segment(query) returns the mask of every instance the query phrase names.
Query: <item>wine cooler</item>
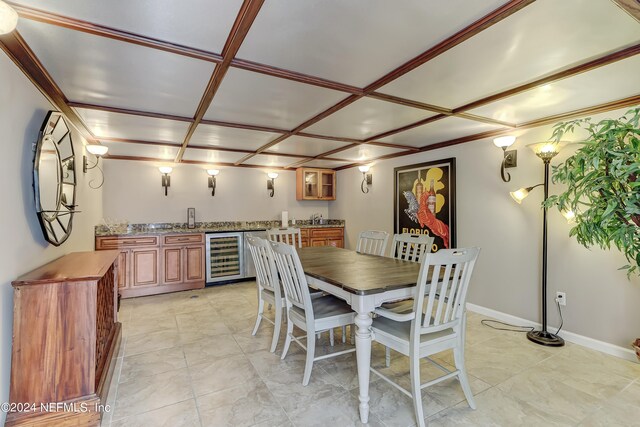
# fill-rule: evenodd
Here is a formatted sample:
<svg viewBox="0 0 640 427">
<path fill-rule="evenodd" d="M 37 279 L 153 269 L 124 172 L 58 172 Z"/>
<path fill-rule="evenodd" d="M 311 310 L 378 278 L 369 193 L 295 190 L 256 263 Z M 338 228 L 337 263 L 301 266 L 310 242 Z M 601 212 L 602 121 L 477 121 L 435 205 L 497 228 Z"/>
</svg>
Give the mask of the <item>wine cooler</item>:
<svg viewBox="0 0 640 427">
<path fill-rule="evenodd" d="M 234 233 L 216 233 L 206 234 L 206 250 L 207 270 L 206 268 L 207 283 L 211 283 L 241 279 L 245 277 L 245 262 L 244 239 L 244 233 L 240 232 Z"/>
</svg>

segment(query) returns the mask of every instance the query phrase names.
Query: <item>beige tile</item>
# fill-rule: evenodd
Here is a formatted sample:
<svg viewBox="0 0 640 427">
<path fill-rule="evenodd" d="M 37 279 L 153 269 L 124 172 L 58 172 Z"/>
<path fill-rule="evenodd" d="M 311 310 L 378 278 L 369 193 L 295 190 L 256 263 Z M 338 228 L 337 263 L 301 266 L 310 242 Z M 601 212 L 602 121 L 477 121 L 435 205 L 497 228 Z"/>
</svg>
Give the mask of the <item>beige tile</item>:
<svg viewBox="0 0 640 427">
<path fill-rule="evenodd" d="M 640 382 L 636 381 L 625 389 L 608 400 L 596 411 L 585 418 L 580 425 L 586 427 L 615 427 L 640 426 Z"/>
<path fill-rule="evenodd" d="M 125 357 L 123 361 L 122 371 L 120 377 L 120 382 L 124 382 L 136 379 L 142 377 L 149 376 L 186 367 L 186 362 L 182 347 L 179 346 L 160 350 Z"/>
<path fill-rule="evenodd" d="M 207 311 L 215 312 L 214 307 L 212 307 L 207 298 L 203 296 L 192 294 L 185 294 L 187 295 L 182 295 L 178 298 L 172 301 L 171 306 L 174 312 L 177 314 L 194 312 L 195 311 Z"/>
<path fill-rule="evenodd" d="M 322 404 L 330 401 L 337 396 L 342 395 L 346 395 L 347 391 L 336 382 L 328 373 L 318 366 L 314 366 L 308 386 L 303 386 L 302 383 L 304 368 L 295 368 L 275 373 L 268 377 L 264 378 L 265 383 L 277 400 L 287 413 L 291 413 L 306 408 L 313 404 Z"/>
<path fill-rule="evenodd" d="M 153 351 L 175 347 L 179 344 L 179 333 L 175 330 L 163 330 L 144 334 L 127 337 L 125 352 L 125 356 L 129 356 Z"/>
<path fill-rule="evenodd" d="M 220 335 L 212 337 L 189 343 L 183 345 L 183 349 L 186 357 L 187 363 L 190 366 L 234 355 L 242 354 L 242 351 L 235 341 L 232 335 Z"/>
<path fill-rule="evenodd" d="M 277 401 L 262 381 L 258 379 L 253 381 L 247 382 L 225 390 L 200 396 L 197 399 L 203 427 L 222 427 L 226 426 L 233 427 L 250 426 L 260 423 L 275 426 L 281 421 L 286 421 L 286 416 Z"/>
<path fill-rule="evenodd" d="M 193 399 L 193 395 L 188 373 L 186 368 L 168 372 L 149 377 L 138 378 L 132 381 L 119 384 L 118 391 L 113 418 L 114 421 L 127 417 L 143 413 L 169 405 L 191 399 Z"/>
<path fill-rule="evenodd" d="M 175 318 L 172 314 L 167 313 L 167 314 L 156 315 L 148 317 L 138 318 L 133 319 L 131 322 L 127 323 L 125 328 L 127 332 L 127 336 L 132 336 L 165 330 L 176 331 L 177 333 L 177 324 Z"/>
<path fill-rule="evenodd" d="M 273 336 L 274 326 L 263 320 L 255 336 L 251 335 L 252 330 L 246 330 L 232 335 L 244 353 L 249 354 L 262 350 L 268 350 L 270 349 Z M 279 339 L 279 347 L 282 351 L 282 339 L 286 333 L 285 329 L 281 328 Z"/>
<path fill-rule="evenodd" d="M 284 345 L 280 343 L 275 353 L 271 353 L 267 350 L 261 350 L 246 354 L 248 358 L 261 377 L 268 377 L 276 373 L 294 368 L 304 368 L 306 357 L 306 353 L 295 344 L 291 344 L 290 349 L 285 359 L 281 361 L 280 354 Z"/>
<path fill-rule="evenodd" d="M 247 382 L 258 380 L 259 376 L 249 361 L 244 355 L 234 355 L 234 356 L 194 365 L 189 367 L 190 376 L 194 392 L 197 397 L 205 394 L 222 390 Z"/>
<path fill-rule="evenodd" d="M 389 427 L 401 427 L 412 426 L 416 424 L 415 412 L 412 399 L 399 391 L 391 385 L 384 381 L 377 381 L 369 385 L 369 398 L 370 412 L 377 417 L 385 425 Z M 436 401 L 423 401 L 423 409 L 425 417 L 436 413 L 445 408 Z M 355 389 L 351 391 L 351 395 L 357 399 L 359 394 L 359 389 Z"/>
<path fill-rule="evenodd" d="M 367 425 L 360 422 L 359 407 L 359 401 L 356 395 L 340 395 L 325 403 L 318 404 L 296 411 L 288 416 L 295 425 L 299 426 L 312 427 L 338 426 L 343 427 L 360 426 L 381 427 L 385 425 L 380 421 L 376 415 L 370 413 Z"/>
<path fill-rule="evenodd" d="M 199 427 L 200 425 L 196 404 L 194 398 L 186 401 L 170 405 L 141 414 L 128 417 L 112 423 L 110 427 L 146 427 L 150 426 L 159 427 Z"/>
</svg>

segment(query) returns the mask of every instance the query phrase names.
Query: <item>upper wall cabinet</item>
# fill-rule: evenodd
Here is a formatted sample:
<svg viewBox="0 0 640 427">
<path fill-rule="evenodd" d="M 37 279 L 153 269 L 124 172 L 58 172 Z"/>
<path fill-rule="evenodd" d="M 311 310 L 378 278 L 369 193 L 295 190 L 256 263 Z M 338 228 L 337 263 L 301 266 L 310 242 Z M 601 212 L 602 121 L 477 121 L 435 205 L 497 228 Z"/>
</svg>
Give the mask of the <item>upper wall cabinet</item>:
<svg viewBox="0 0 640 427">
<path fill-rule="evenodd" d="M 335 171 L 327 169 L 303 168 L 296 169 L 296 196 L 297 200 L 336 200 L 336 178 Z"/>
</svg>

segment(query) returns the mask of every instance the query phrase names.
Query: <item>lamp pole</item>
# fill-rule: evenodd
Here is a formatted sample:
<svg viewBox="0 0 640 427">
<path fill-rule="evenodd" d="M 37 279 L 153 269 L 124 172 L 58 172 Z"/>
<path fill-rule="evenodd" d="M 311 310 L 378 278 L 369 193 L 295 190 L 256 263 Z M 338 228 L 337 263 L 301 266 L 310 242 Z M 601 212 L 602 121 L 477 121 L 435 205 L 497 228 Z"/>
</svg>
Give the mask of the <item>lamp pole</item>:
<svg viewBox="0 0 640 427">
<path fill-rule="evenodd" d="M 547 331 L 547 230 L 548 226 L 547 221 L 547 208 L 544 204 L 543 213 L 543 232 L 542 255 L 542 281 L 541 285 L 542 289 L 542 330 L 538 331 L 531 331 L 527 333 L 527 338 L 531 341 L 541 345 L 558 347 L 564 345 L 564 340 L 557 335 Z M 538 154 L 542 159 L 544 163 L 544 201 L 548 199 L 549 181 L 549 172 L 550 162 L 553 155 L 549 156 L 545 156 Z"/>
</svg>

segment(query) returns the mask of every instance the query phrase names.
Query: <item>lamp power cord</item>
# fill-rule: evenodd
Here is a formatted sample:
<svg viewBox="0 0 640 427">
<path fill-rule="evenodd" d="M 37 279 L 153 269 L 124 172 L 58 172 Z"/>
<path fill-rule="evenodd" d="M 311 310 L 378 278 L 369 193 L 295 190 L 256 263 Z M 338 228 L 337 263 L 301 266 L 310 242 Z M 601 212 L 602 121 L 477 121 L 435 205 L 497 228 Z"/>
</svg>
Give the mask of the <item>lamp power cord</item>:
<svg viewBox="0 0 640 427">
<path fill-rule="evenodd" d="M 524 326 L 511 324 L 504 322 L 496 320 L 490 319 L 481 319 L 481 324 L 496 330 L 510 331 L 511 332 L 525 333 L 536 330 L 535 328 L 530 326 Z M 561 322 L 560 325 L 555 334 L 558 335 L 562 328 L 564 322 L 561 307 L 558 299 L 555 300 Z M 504 326 L 504 327 L 495 326 L 496 324 Z"/>
</svg>

